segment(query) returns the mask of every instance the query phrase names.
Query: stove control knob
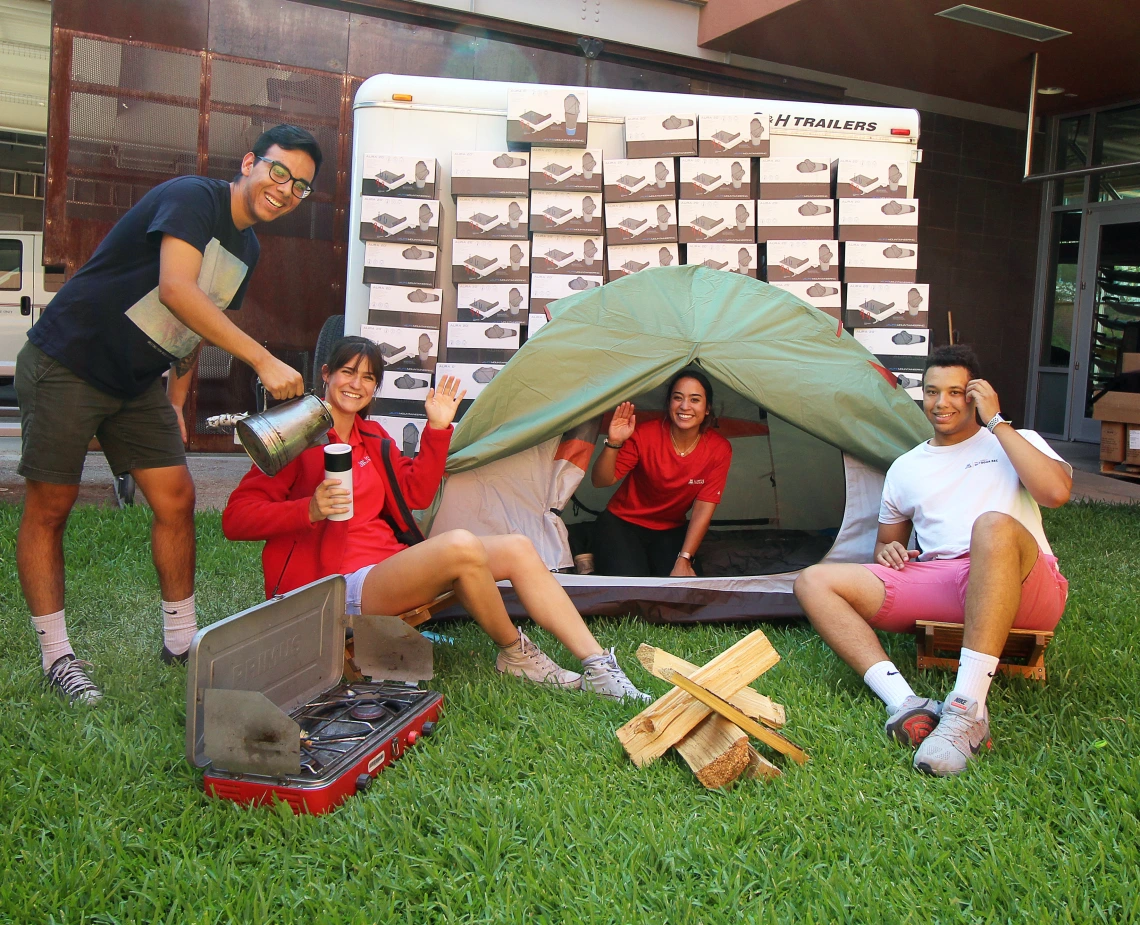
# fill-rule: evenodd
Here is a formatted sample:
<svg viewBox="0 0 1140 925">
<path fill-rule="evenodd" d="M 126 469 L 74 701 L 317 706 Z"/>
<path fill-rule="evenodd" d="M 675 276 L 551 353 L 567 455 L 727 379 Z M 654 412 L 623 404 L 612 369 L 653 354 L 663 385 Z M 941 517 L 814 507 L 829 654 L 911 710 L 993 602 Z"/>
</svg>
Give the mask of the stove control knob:
<svg viewBox="0 0 1140 925">
<path fill-rule="evenodd" d="M 431 736 L 434 732 L 436 723 L 428 721 L 423 724 L 422 729 L 422 734 L 426 736 Z"/>
<path fill-rule="evenodd" d="M 407 733 L 406 740 L 406 744 L 408 747 L 413 746 L 418 739 L 420 735 L 414 730 L 412 730 Z"/>
<path fill-rule="evenodd" d="M 370 775 L 366 773 L 361 773 L 357 778 L 355 782 L 355 790 L 357 794 L 363 794 L 370 788 L 373 782 L 374 778 Z"/>
</svg>

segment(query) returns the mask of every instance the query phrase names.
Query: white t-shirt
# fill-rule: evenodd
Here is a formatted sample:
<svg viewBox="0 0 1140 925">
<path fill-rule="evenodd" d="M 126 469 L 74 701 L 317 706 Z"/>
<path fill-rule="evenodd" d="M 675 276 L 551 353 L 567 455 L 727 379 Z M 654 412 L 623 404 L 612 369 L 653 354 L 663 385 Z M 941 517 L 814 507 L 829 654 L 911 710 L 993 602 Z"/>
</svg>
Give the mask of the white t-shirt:
<svg viewBox="0 0 1140 925">
<path fill-rule="evenodd" d="M 969 552 L 971 533 L 974 522 L 984 512 L 1000 512 L 1012 516 L 1028 529 L 1046 554 L 1052 554 L 1042 526 L 1040 509 L 1023 484 L 996 436 L 982 427 L 975 435 L 954 446 L 934 446 L 926 441 L 898 458 L 889 469 L 885 479 L 879 521 L 885 525 L 912 521 L 922 560 L 956 558 Z M 1020 434 L 1036 448 L 1051 458 L 1064 462 L 1034 430 L 1018 430 Z"/>
</svg>

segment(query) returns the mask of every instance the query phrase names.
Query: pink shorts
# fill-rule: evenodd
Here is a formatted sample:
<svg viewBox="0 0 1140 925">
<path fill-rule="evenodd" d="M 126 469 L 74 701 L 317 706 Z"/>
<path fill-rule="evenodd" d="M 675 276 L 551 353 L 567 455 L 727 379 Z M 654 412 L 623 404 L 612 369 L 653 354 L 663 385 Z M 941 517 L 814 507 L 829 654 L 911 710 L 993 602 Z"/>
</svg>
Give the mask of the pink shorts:
<svg viewBox="0 0 1140 925">
<path fill-rule="evenodd" d="M 865 564 L 885 585 L 885 597 L 881 608 L 868 622 L 874 629 L 902 633 L 913 631 L 917 620 L 963 623 L 970 564 L 969 555 L 958 558 L 909 563 L 901 571 L 876 564 Z M 1031 571 L 1022 584 L 1021 600 L 1013 626 L 1021 629 L 1052 630 L 1060 620 L 1067 599 L 1068 583 L 1059 571 L 1055 557 L 1041 553 Z"/>
</svg>

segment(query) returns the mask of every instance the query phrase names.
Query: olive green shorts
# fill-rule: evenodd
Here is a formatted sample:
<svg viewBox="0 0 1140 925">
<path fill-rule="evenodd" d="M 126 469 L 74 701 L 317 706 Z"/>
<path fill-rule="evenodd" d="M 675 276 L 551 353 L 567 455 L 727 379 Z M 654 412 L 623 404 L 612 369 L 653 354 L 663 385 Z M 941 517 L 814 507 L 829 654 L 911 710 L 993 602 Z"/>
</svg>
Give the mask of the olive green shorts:
<svg viewBox="0 0 1140 925">
<path fill-rule="evenodd" d="M 115 476 L 134 470 L 186 465 L 186 456 L 174 410 L 167 397 L 162 380 L 158 380 L 143 394 L 133 399 L 119 399 L 102 392 L 28 341 L 17 356 L 15 384 L 21 416 L 21 457 L 17 472 L 27 479 L 58 484 L 79 484 L 91 437 L 96 437 Z"/>
</svg>

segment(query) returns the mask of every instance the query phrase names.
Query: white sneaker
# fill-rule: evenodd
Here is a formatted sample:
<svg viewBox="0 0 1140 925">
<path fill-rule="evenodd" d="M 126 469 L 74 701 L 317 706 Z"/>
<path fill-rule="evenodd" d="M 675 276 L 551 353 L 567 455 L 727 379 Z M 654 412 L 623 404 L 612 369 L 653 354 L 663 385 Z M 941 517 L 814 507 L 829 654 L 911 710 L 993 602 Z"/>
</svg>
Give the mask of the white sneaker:
<svg viewBox="0 0 1140 925">
<path fill-rule="evenodd" d="M 61 693 L 72 704 L 95 705 L 102 699 L 102 694 L 85 672 L 93 666 L 88 662 L 79 660 L 72 653 L 61 657 L 52 664 L 45 676 L 47 685 Z"/>
<path fill-rule="evenodd" d="M 620 700 L 630 699 L 646 703 L 652 702 L 654 698 L 635 687 L 618 664 L 612 648 L 602 654 L 585 659 L 583 663 L 584 669 L 580 688 L 611 699 Z"/>
<path fill-rule="evenodd" d="M 578 689 L 582 675 L 561 668 L 520 630 L 518 640 L 509 646 L 500 648 L 496 661 L 496 667 L 499 672 L 506 673 L 538 683 L 549 684 L 565 688 Z"/>
</svg>

